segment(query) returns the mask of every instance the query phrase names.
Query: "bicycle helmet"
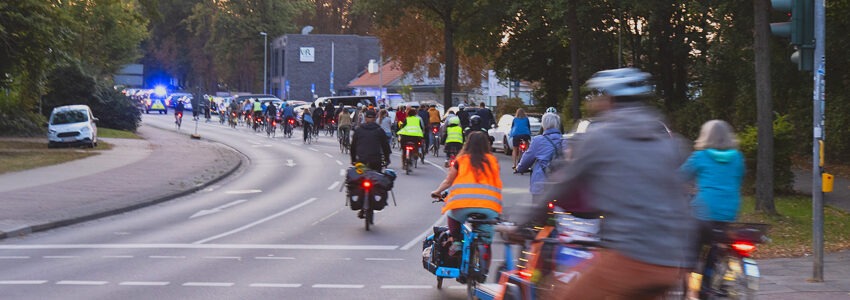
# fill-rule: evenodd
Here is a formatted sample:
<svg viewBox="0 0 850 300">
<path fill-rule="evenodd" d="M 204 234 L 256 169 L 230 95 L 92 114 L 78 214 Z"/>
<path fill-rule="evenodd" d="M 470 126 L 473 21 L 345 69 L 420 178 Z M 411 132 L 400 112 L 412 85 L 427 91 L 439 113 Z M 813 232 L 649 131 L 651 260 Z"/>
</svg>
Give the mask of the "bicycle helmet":
<svg viewBox="0 0 850 300">
<path fill-rule="evenodd" d="M 451 125 L 458 125 L 460 124 L 460 120 L 459 117 L 455 117 L 457 116 L 449 118 L 448 124 L 449 123 Z"/>
<path fill-rule="evenodd" d="M 480 116 L 476 115 L 474 115 L 469 118 L 470 125 L 476 125 L 474 126 L 480 125 Z"/>
<path fill-rule="evenodd" d="M 622 68 L 600 71 L 594 74 L 586 83 L 589 88 L 594 89 L 600 92 L 614 97 L 627 96 L 642 96 L 649 95 L 652 91 L 652 86 L 647 82 L 650 78 L 650 74 L 643 72 L 636 68 Z"/>
<path fill-rule="evenodd" d="M 458 107 L 461 111 L 462 110 L 465 108 L 465 104 L 464 103 L 460 103 L 459 105 L 458 103 Z"/>
<path fill-rule="evenodd" d="M 553 107 L 548 107 L 545 112 L 548 113 L 552 113 L 557 114 L 557 110 Z"/>
</svg>

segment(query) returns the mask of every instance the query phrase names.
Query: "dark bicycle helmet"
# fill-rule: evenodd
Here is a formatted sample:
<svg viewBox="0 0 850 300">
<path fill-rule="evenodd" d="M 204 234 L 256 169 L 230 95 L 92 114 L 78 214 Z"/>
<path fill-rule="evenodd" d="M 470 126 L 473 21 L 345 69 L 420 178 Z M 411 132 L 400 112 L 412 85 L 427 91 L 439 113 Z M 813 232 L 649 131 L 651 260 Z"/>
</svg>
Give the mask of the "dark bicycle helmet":
<svg viewBox="0 0 850 300">
<path fill-rule="evenodd" d="M 480 116 L 476 115 L 474 115 L 470 117 L 469 121 L 471 125 L 476 125 L 474 126 L 480 125 L 481 120 Z"/>
</svg>

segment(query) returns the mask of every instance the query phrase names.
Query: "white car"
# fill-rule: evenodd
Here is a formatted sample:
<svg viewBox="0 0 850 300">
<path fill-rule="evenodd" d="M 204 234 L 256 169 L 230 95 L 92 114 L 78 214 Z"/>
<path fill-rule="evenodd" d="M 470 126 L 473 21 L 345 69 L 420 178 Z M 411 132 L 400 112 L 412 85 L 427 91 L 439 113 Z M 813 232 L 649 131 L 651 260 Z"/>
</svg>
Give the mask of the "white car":
<svg viewBox="0 0 850 300">
<path fill-rule="evenodd" d="M 48 148 L 54 148 L 60 145 L 83 145 L 92 148 L 97 147 L 97 127 L 95 123 L 98 119 L 94 117 L 88 105 L 69 105 L 54 108 L 49 118 L 48 125 Z"/>
<path fill-rule="evenodd" d="M 505 114 L 500 117 L 496 128 L 488 130 L 489 135 L 494 138 L 493 147 L 495 149 L 502 149 L 505 154 L 511 155 L 513 150 L 511 141 L 512 141 L 510 134 L 511 126 L 514 116 L 510 114 Z M 530 123 L 532 136 L 536 135 L 540 132 L 541 126 L 540 118 L 535 116 L 528 116 Z"/>
</svg>

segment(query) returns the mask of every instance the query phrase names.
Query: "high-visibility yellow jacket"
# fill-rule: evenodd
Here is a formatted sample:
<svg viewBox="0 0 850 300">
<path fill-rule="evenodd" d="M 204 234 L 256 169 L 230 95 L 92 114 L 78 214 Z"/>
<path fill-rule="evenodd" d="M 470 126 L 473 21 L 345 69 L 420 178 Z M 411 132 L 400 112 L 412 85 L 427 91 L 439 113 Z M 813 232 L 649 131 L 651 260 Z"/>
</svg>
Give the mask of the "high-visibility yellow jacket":
<svg viewBox="0 0 850 300">
<path fill-rule="evenodd" d="M 423 131 L 421 127 L 421 122 L 419 116 L 408 116 L 406 119 L 406 125 L 398 131 L 397 135 L 403 136 L 424 137 Z"/>
<path fill-rule="evenodd" d="M 446 127 L 446 143 L 453 143 L 451 142 L 459 143 L 463 143 L 463 131 L 461 127 L 462 126 L 456 125 L 458 126 L 450 126 Z"/>
<path fill-rule="evenodd" d="M 485 169 L 475 172 L 474 168 L 471 164 L 470 155 L 462 155 L 456 158 L 455 164 L 458 166 L 458 174 L 451 187 L 450 192 L 446 200 L 446 204 L 442 210 L 442 214 L 451 209 L 470 208 L 489 208 L 501 214 L 502 208 L 502 182 L 499 175 L 499 167 L 497 159 L 491 154 L 486 154 L 486 161 L 489 162 L 489 167 L 485 164 Z"/>
</svg>

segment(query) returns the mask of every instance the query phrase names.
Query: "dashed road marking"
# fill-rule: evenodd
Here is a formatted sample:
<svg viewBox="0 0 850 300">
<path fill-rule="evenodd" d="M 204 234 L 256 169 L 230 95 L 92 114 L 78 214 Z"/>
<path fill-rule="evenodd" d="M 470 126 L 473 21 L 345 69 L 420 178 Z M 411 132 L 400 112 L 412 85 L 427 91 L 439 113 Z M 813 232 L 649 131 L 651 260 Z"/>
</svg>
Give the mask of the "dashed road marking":
<svg viewBox="0 0 850 300">
<path fill-rule="evenodd" d="M 365 260 L 370 261 L 404 261 L 404 259 L 402 258 L 365 258 Z"/>
<path fill-rule="evenodd" d="M 443 224 L 445 221 L 446 215 L 442 215 L 441 217 L 430 226 L 422 233 L 400 248 L 400 250 L 407 250 L 421 242 L 428 234 L 432 234 L 433 232 L 433 227 L 440 225 L 438 224 Z"/>
<path fill-rule="evenodd" d="M 130 286 L 165 286 L 170 284 L 170 282 L 150 281 L 151 282 L 143 281 L 127 281 L 119 283 L 119 285 Z"/>
<path fill-rule="evenodd" d="M 235 260 L 239 260 L 243 259 L 239 256 L 207 256 L 203 258 L 206 259 L 218 259 Z"/>
<path fill-rule="evenodd" d="M 340 176 L 345 176 L 347 171 L 346 169 L 340 169 L 340 173 L 339 171 Z"/>
<path fill-rule="evenodd" d="M 254 257 L 254 259 L 261 260 L 293 260 L 296 258 L 292 257 L 278 257 L 271 256 L 267 257 Z"/>
<path fill-rule="evenodd" d="M 343 165 L 343 164 L 340 160 L 336 160 L 336 163 L 339 165 Z"/>
<path fill-rule="evenodd" d="M 336 181 L 328 187 L 327 190 L 332 190 L 339 186 L 340 185 L 340 181 Z"/>
<path fill-rule="evenodd" d="M 78 256 L 43 256 L 44 259 L 65 259 L 78 258 Z"/>
<path fill-rule="evenodd" d="M 261 193 L 262 191 L 263 190 L 255 189 L 250 189 L 248 190 L 233 190 L 225 192 L 227 194 L 242 194 Z"/>
<path fill-rule="evenodd" d="M 0 285 L 36 285 L 43 284 L 49 281 L 45 280 L 3 280 L 5 281 L 0 281 Z"/>
<path fill-rule="evenodd" d="M 185 256 L 149 256 L 149 258 L 156 259 L 184 259 L 187 257 Z"/>
<path fill-rule="evenodd" d="M 27 256 L 0 256 L 0 259 L 28 259 L 31 257 Z"/>
<path fill-rule="evenodd" d="M 381 285 L 380 288 L 383 289 L 428 289 L 433 288 L 433 286 L 427 285 Z"/>
<path fill-rule="evenodd" d="M 134 256 L 128 255 L 116 255 L 112 256 L 104 256 L 101 258 L 134 258 Z"/>
<path fill-rule="evenodd" d="M 230 282 L 187 282 L 182 284 L 182 286 L 201 287 L 230 287 L 234 285 L 234 283 Z"/>
<path fill-rule="evenodd" d="M 313 151 L 315 152 L 319 152 L 319 150 L 313 147 L 309 147 L 308 149 Z"/>
<path fill-rule="evenodd" d="M 59 281 L 55 283 L 58 285 L 104 285 L 108 284 L 108 281 L 86 281 L 66 280 L 62 280 L 64 281 Z"/>
<path fill-rule="evenodd" d="M 323 154 L 330 158 L 334 158 L 332 157 L 334 156 L 329 153 L 326 152 Z"/>
<path fill-rule="evenodd" d="M 277 283 L 253 283 L 248 286 L 253 287 L 265 287 L 284 288 L 297 288 L 302 286 L 302 284 L 297 284 Z"/>
<path fill-rule="evenodd" d="M 237 233 L 255 226 L 276 218 L 280 216 L 284 215 L 301 207 L 311 203 L 318 198 L 311 198 L 294 206 L 290 208 L 270 216 L 251 223 L 236 229 L 202 240 L 194 242 L 194 244 L 201 244 L 233 234 Z"/>
<path fill-rule="evenodd" d="M 315 284 L 311 286 L 313 287 L 311 288 L 320 288 L 341 289 L 359 289 L 364 288 L 364 285 L 348 284 Z"/>
</svg>

